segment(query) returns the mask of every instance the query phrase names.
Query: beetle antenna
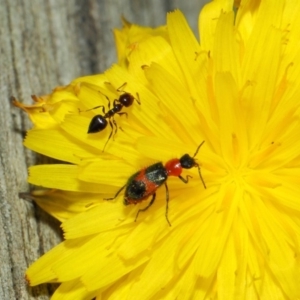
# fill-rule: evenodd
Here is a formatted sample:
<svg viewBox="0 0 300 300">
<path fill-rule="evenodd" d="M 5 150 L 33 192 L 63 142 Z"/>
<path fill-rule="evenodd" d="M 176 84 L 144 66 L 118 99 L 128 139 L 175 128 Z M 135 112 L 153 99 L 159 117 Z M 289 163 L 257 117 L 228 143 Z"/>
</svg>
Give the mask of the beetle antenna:
<svg viewBox="0 0 300 300">
<path fill-rule="evenodd" d="M 200 145 L 198 146 L 194 155 L 193 158 L 197 155 L 201 147 L 204 143 L 206 141 L 202 141 Z"/>
<path fill-rule="evenodd" d="M 206 185 L 203 178 L 201 173 L 201 169 L 199 165 L 200 164 L 197 164 L 198 172 L 199 172 L 199 176 L 205 189 L 206 189 Z"/>
<path fill-rule="evenodd" d="M 206 185 L 203 178 L 201 173 L 201 169 L 198 163 L 196 163 L 195 166 L 197 166 L 199 174 L 199 176 L 205 189 L 206 189 Z M 193 157 L 194 159 L 195 157 L 198 153 L 201 147 L 204 143 L 205 141 L 203 140 L 197 148 L 195 153 Z"/>
</svg>

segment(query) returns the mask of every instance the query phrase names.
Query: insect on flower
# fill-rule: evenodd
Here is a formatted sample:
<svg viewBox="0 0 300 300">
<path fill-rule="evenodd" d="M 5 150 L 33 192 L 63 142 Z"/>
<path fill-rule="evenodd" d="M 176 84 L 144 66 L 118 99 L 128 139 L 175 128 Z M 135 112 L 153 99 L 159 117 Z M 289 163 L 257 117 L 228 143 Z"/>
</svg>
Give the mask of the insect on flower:
<svg viewBox="0 0 300 300">
<path fill-rule="evenodd" d="M 113 198 L 107 198 L 104 200 L 114 200 L 121 192 L 125 188 L 124 204 L 126 205 L 139 203 L 152 195 L 152 199 L 146 207 L 138 210 L 135 220 L 136 221 L 140 212 L 144 212 L 154 203 L 156 196 L 156 190 L 164 184 L 166 189 L 166 210 L 165 214 L 167 222 L 171 226 L 168 216 L 169 191 L 168 189 L 167 182 L 168 176 L 176 176 L 185 183 L 188 183 L 190 177 L 188 174 L 186 178 L 181 176 L 183 169 L 190 169 L 193 167 L 197 167 L 202 183 L 205 189 L 206 187 L 205 183 L 202 177 L 200 167 L 195 158 L 199 150 L 204 143 L 204 140 L 197 148 L 195 153 L 192 158 L 189 154 L 184 154 L 180 159 L 176 158 L 169 160 L 164 166 L 161 161 L 142 169 L 131 176 L 123 187 L 120 188 Z"/>
<path fill-rule="evenodd" d="M 103 131 L 107 126 L 109 124 L 111 128 L 111 132 L 106 142 L 102 151 L 104 150 L 109 140 L 113 136 L 117 133 L 118 127 L 114 117 L 117 113 L 119 116 L 124 115 L 128 116 L 127 112 L 120 112 L 125 107 L 130 107 L 133 103 L 135 99 L 140 106 L 140 101 L 137 93 L 137 98 L 133 98 L 135 97 L 129 93 L 122 90 L 127 84 L 126 82 L 116 90 L 124 93 L 119 96 L 119 99 L 114 99 L 113 103 L 113 107 L 111 109 L 111 102 L 107 96 L 103 94 L 108 102 L 108 110 L 106 113 L 104 105 L 97 106 L 86 111 L 94 110 L 95 109 L 102 108 L 103 115 L 99 114 L 93 117 L 89 125 L 87 134 L 97 133 Z"/>
</svg>

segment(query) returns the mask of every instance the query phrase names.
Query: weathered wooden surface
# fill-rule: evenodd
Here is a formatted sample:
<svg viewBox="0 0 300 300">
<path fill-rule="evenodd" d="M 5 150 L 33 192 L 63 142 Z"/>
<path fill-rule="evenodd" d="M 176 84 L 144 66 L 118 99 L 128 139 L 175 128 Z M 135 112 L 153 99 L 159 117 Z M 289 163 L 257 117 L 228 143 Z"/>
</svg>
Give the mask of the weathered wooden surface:
<svg viewBox="0 0 300 300">
<path fill-rule="evenodd" d="M 27 287 L 24 278 L 24 272 L 28 265 L 59 242 L 61 238 L 59 223 L 34 205 L 19 198 L 18 192 L 30 190 L 26 182 L 27 174 L 27 167 L 37 162 L 38 157 L 23 147 L 22 142 L 25 130 L 31 126 L 27 116 L 11 105 L 10 97 L 13 95 L 23 102 L 31 103 L 30 94 L 44 94 L 50 92 L 55 86 L 66 84 L 78 76 L 102 72 L 115 61 L 115 55 L 112 28 L 121 26 L 120 16 L 123 14 L 130 22 L 152 26 L 164 24 L 166 12 L 178 7 L 184 11 L 196 32 L 198 13 L 202 1 L 168 0 L 142 1 L 102 0 L 95 1 L 71 0 L 0 0 L 0 45 L 1 49 L 0 64 L 0 103 L 0 222 L 0 299 L 48 299 L 55 289 L 54 285 L 42 285 L 32 289 Z"/>
</svg>

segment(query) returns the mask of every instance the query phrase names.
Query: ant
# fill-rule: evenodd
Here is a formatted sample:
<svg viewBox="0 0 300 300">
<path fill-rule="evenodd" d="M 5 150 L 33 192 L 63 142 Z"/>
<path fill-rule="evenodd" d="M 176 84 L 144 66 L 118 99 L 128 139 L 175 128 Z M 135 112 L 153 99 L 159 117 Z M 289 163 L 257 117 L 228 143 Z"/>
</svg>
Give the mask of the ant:
<svg viewBox="0 0 300 300">
<path fill-rule="evenodd" d="M 188 174 L 185 178 L 181 176 L 183 169 L 190 169 L 194 167 L 198 168 L 199 176 L 205 189 L 207 189 L 201 173 L 200 167 L 195 158 L 204 142 L 203 140 L 196 150 L 193 156 L 185 154 L 180 158 L 175 158 L 168 161 L 164 166 L 162 162 L 156 163 L 140 170 L 131 176 L 130 176 L 125 185 L 118 190 L 114 197 L 110 198 L 106 198 L 103 200 L 112 200 L 116 198 L 125 187 L 124 205 L 137 204 L 146 199 L 152 195 L 152 199 L 146 207 L 138 210 L 135 220 L 136 221 L 140 212 L 144 212 L 150 208 L 154 202 L 156 197 L 156 191 L 160 186 L 165 185 L 166 191 L 166 208 L 165 217 L 170 227 L 171 225 L 168 216 L 169 190 L 167 184 L 168 176 L 175 176 L 185 183 L 188 183 L 190 177 Z"/>
<path fill-rule="evenodd" d="M 93 109 L 102 108 L 103 115 L 99 114 L 93 117 L 89 125 L 88 134 L 100 132 L 104 130 L 107 126 L 109 124 L 111 128 L 111 132 L 105 144 L 102 152 L 103 152 L 108 142 L 113 135 L 114 137 L 117 132 L 118 127 L 116 122 L 114 119 L 115 114 L 128 116 L 127 112 L 120 112 L 124 107 L 128 107 L 132 105 L 135 99 L 139 105 L 141 104 L 137 93 L 137 98 L 135 98 L 129 93 L 122 90 L 127 84 L 126 82 L 116 90 L 124 93 L 119 96 L 119 99 L 114 99 L 113 103 L 113 107 L 111 109 L 111 102 L 107 96 L 103 93 L 108 102 L 108 110 L 106 113 L 104 105 L 97 106 L 85 111 L 95 110 Z M 115 131 L 113 130 L 115 126 Z"/>
</svg>

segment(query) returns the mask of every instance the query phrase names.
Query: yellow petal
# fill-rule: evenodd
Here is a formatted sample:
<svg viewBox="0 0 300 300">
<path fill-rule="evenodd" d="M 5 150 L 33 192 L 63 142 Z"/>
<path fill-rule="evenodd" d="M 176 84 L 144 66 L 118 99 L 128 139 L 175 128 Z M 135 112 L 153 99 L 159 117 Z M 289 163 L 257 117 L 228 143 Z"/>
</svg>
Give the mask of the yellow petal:
<svg viewBox="0 0 300 300">
<path fill-rule="evenodd" d="M 195 76 L 198 72 L 199 65 L 198 64 L 199 60 L 196 60 L 196 54 L 201 50 L 199 44 L 194 35 L 182 13 L 179 11 L 174 11 L 176 12 L 169 13 L 167 18 L 167 22 L 169 30 L 170 40 L 176 58 L 179 65 L 180 66 L 185 77 L 186 83 L 194 98 L 198 95 L 197 83 L 196 85 L 197 80 Z"/>
<path fill-rule="evenodd" d="M 56 282 L 57 278 L 55 274 L 52 269 L 52 262 L 60 258 L 65 256 L 68 251 L 73 251 L 77 249 L 84 242 L 88 241 L 90 239 L 85 237 L 85 238 L 63 242 L 54 248 L 49 252 L 45 254 L 36 262 L 30 266 L 26 272 L 26 278 L 30 286 L 34 286 L 46 281 Z"/>
<path fill-rule="evenodd" d="M 41 207 L 50 214 L 62 222 L 70 218 L 75 216 L 81 212 L 87 211 L 92 207 L 98 205 L 101 203 L 103 195 L 96 194 L 92 193 L 82 193 L 66 191 L 56 190 L 33 190 L 30 195 L 33 200 Z M 107 191 L 110 188 L 106 187 Z"/>
<path fill-rule="evenodd" d="M 233 0 L 215 0 L 210 3 L 206 4 L 202 10 L 199 16 L 199 30 L 201 42 L 201 45 L 205 50 L 210 51 L 213 49 L 214 43 L 215 32 L 217 24 L 218 19 L 222 13 L 224 13 L 232 11 L 233 5 Z"/>
<path fill-rule="evenodd" d="M 81 280 L 73 280 L 75 281 L 66 282 L 62 283 L 55 292 L 55 293 L 51 298 L 51 300 L 65 300 L 84 299 L 92 299 L 97 294 L 94 292 L 88 292 L 85 287 L 80 281 Z"/>
<path fill-rule="evenodd" d="M 72 165 L 56 164 L 58 165 L 44 165 L 34 166 L 29 168 L 29 177 L 28 179 L 29 183 L 48 188 L 62 189 L 62 190 L 82 192 L 101 193 L 103 190 L 103 186 L 85 182 L 78 179 L 78 166 Z"/>
</svg>

